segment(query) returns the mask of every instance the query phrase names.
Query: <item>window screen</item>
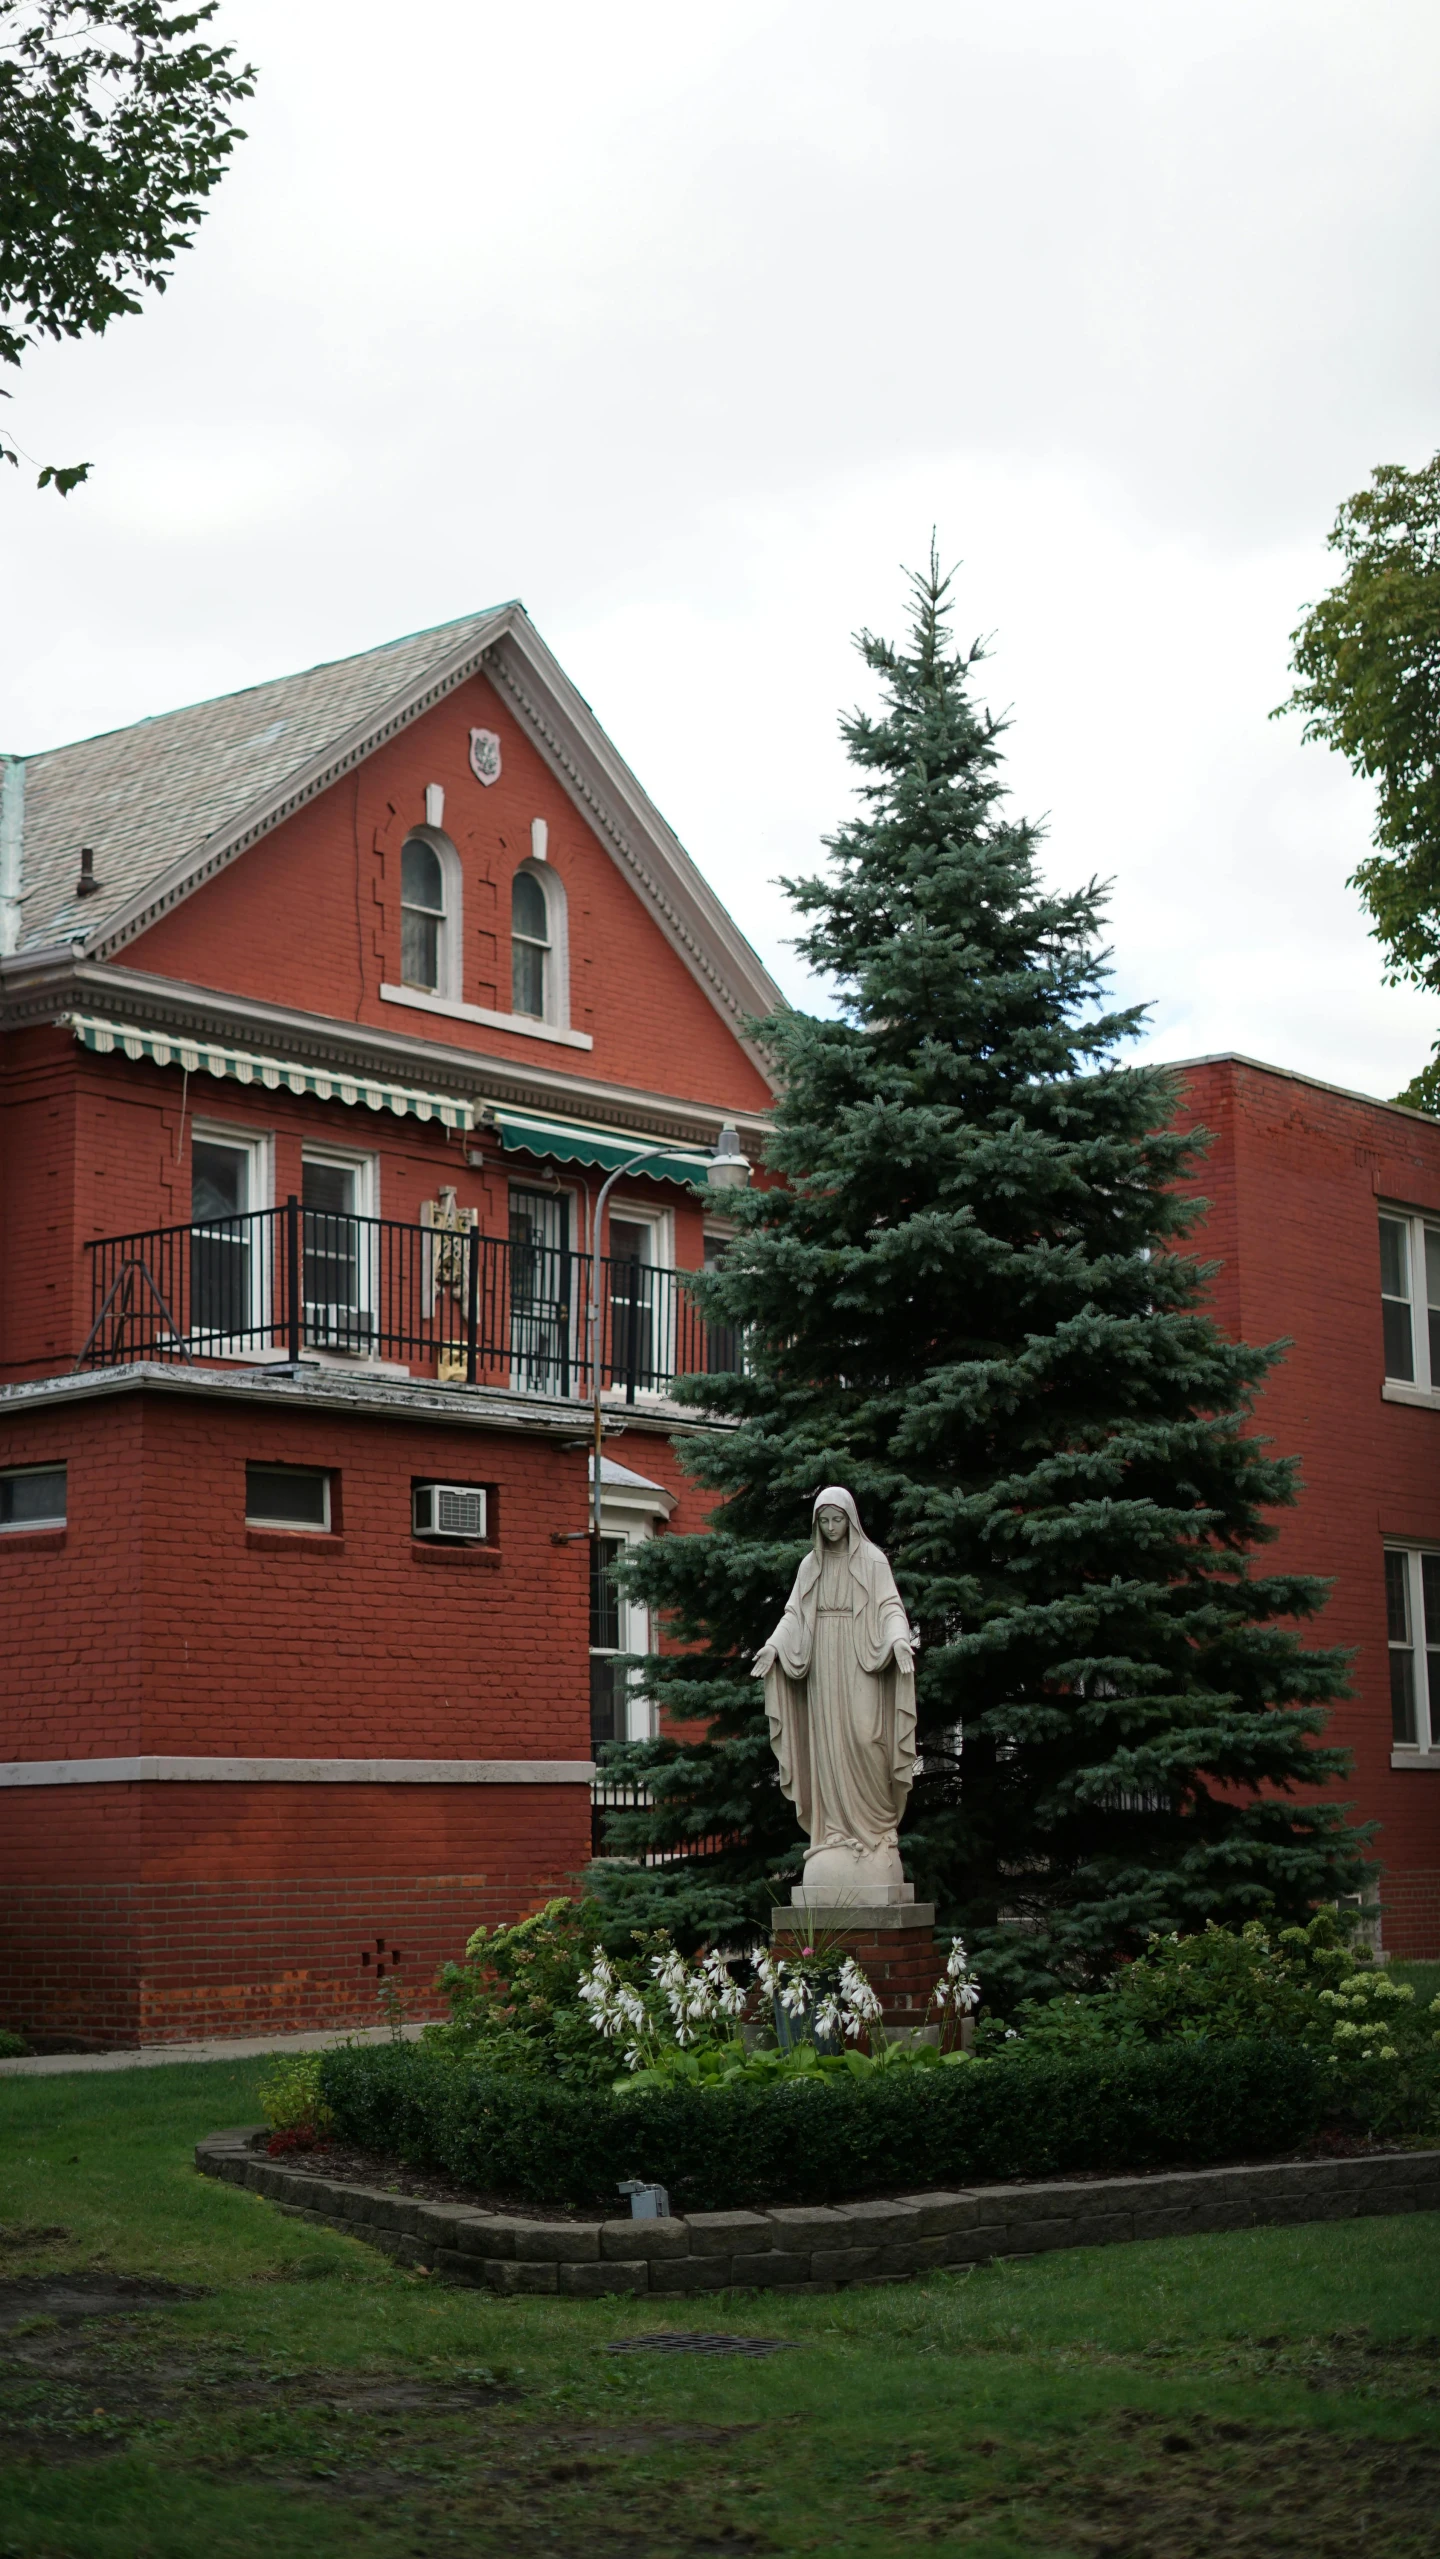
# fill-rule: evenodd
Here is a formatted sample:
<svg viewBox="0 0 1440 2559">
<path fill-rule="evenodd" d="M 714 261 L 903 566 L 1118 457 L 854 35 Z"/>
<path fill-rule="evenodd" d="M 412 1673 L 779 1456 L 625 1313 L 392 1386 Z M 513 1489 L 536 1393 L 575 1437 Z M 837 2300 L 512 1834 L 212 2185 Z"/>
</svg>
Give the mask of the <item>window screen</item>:
<svg viewBox="0 0 1440 2559">
<path fill-rule="evenodd" d="M 33 1469 L 0 1474 L 0 1530 L 63 1525 L 67 1515 L 67 1476 L 65 1466 L 55 1468 Z"/>
<path fill-rule="evenodd" d="M 324 1530 L 330 1527 L 330 1477 L 325 1471 L 246 1464 L 246 1521 L 261 1525 Z"/>
</svg>

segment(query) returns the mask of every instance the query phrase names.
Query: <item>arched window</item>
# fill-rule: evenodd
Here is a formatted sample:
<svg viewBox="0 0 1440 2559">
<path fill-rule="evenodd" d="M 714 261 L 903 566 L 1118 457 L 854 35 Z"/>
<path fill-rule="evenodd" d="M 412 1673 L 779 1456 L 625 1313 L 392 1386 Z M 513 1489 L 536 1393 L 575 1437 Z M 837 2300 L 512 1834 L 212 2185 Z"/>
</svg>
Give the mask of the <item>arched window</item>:
<svg viewBox="0 0 1440 2559">
<path fill-rule="evenodd" d="M 413 837 L 403 846 L 401 866 L 401 896 L 402 928 L 401 974 L 404 985 L 431 992 L 440 991 L 447 917 L 443 868 L 437 851 L 422 838 Z"/>
<path fill-rule="evenodd" d="M 547 975 L 551 952 L 550 919 L 545 889 L 531 870 L 522 869 L 516 873 L 512 885 L 512 1000 L 514 1013 L 540 1020 L 547 1019 Z"/>
</svg>

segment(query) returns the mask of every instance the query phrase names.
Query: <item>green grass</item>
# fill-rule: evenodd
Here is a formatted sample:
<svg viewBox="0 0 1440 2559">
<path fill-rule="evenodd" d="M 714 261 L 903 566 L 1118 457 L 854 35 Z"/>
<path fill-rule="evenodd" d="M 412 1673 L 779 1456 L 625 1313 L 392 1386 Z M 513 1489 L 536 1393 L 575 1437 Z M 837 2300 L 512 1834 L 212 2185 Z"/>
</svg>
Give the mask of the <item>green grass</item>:
<svg viewBox="0 0 1440 2559">
<path fill-rule="evenodd" d="M 1086 2252 L 841 2294 L 562 2305 L 451 2290 L 194 2173 L 190 2148 L 201 2132 L 256 2119 L 255 2066 L 221 2065 L 0 2082 L 0 2276 L 109 2269 L 203 2288 L 199 2297 L 74 2327 L 32 2320 L 0 2344 L 0 2559 L 404 2559 L 437 2553 L 688 2559 L 692 2553 L 966 2554 L 966 2559 L 1284 2559 L 1419 2559 L 1433 2550 L 1440 2478 L 1440 2216 L 1322 2225 Z M 606 2355 L 614 2339 L 680 2327 L 785 2339 L 790 2350 L 763 2361 Z"/>
</svg>

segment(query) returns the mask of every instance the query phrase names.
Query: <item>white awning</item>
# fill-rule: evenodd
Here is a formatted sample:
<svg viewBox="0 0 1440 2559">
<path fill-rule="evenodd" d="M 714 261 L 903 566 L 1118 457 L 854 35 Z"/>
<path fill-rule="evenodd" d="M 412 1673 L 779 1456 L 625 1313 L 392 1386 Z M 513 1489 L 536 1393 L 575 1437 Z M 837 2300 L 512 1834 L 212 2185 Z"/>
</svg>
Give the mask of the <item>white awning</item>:
<svg viewBox="0 0 1440 2559">
<path fill-rule="evenodd" d="M 190 1074 L 206 1073 L 215 1078 L 334 1101 L 428 1121 L 434 1119 L 447 1128 L 470 1130 L 476 1123 L 478 1105 L 465 1099 L 370 1076 L 355 1076 L 300 1061 L 259 1054 L 93 1015 L 77 1013 L 62 1017 L 82 1044 L 99 1055 L 119 1051 L 134 1060 L 146 1059 L 162 1067 L 175 1066 Z"/>
</svg>

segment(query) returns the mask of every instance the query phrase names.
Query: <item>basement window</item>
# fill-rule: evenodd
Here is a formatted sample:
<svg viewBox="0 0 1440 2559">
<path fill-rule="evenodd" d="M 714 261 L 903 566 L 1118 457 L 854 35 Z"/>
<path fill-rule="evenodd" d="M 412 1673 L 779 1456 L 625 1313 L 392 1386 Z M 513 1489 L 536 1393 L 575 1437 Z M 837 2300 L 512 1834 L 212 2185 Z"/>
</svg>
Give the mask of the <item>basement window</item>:
<svg viewBox="0 0 1440 2559">
<path fill-rule="evenodd" d="M 326 1470 L 248 1463 L 246 1469 L 246 1524 L 253 1526 L 325 1533 L 331 1529 L 331 1476 Z"/>
<path fill-rule="evenodd" d="M 65 1526 L 67 1516 L 67 1469 L 63 1466 L 14 1470 L 0 1474 L 0 1533 Z"/>
</svg>

